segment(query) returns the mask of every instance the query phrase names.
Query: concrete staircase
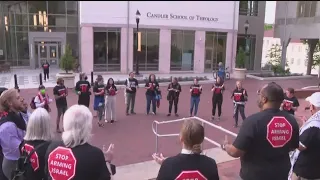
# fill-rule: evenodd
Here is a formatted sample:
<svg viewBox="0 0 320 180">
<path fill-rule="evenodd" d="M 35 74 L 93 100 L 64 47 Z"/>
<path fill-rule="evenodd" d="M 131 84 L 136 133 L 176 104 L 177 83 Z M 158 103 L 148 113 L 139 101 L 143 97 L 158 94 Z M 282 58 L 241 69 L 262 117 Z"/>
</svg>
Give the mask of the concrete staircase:
<svg viewBox="0 0 320 180">
<path fill-rule="evenodd" d="M 149 161 L 133 164 L 117 167 L 117 173 L 114 177 L 114 180 L 128 180 L 132 179 L 137 180 L 154 180 L 157 176 L 160 167 L 157 163 L 152 160 L 150 161 Z M 235 159 L 230 156 L 224 151 L 219 147 L 216 148 L 208 149 L 204 151 L 206 155 L 216 160 L 217 163 L 223 163 L 228 161 L 235 160 Z"/>
</svg>

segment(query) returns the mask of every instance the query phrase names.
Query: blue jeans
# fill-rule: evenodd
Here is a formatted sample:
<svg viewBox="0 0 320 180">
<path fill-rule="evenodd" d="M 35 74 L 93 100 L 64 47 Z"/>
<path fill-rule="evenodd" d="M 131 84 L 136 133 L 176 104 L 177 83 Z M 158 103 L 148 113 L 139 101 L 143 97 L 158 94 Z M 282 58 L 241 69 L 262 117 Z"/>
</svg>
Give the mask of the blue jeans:
<svg viewBox="0 0 320 180">
<path fill-rule="evenodd" d="M 147 95 L 146 96 L 147 104 L 146 111 L 147 109 L 147 114 L 149 114 L 151 104 L 152 102 L 152 110 L 155 114 L 156 112 L 156 100 L 155 96 Z"/>
<path fill-rule="evenodd" d="M 200 96 L 197 97 L 191 96 L 191 100 L 190 105 L 191 105 L 190 110 L 190 115 L 192 115 L 193 111 L 193 107 L 194 109 L 194 116 L 197 116 L 199 101 L 200 103 Z"/>
</svg>

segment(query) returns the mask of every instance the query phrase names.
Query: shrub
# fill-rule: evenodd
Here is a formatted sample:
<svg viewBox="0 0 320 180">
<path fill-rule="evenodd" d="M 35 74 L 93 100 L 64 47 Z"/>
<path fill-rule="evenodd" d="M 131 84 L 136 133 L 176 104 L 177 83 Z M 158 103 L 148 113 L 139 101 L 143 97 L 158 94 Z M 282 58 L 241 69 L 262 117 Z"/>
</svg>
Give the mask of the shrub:
<svg viewBox="0 0 320 180">
<path fill-rule="evenodd" d="M 66 45 L 66 47 L 64 55 L 62 57 L 59 65 L 62 70 L 64 70 L 67 74 L 70 70 L 71 71 L 74 69 L 76 61 L 75 60 L 75 59 L 72 54 L 72 50 L 69 45 Z"/>
<path fill-rule="evenodd" d="M 239 47 L 239 49 L 237 53 L 236 60 L 236 67 L 239 68 L 245 68 L 245 62 L 246 54 L 243 48 L 241 47 Z"/>
</svg>

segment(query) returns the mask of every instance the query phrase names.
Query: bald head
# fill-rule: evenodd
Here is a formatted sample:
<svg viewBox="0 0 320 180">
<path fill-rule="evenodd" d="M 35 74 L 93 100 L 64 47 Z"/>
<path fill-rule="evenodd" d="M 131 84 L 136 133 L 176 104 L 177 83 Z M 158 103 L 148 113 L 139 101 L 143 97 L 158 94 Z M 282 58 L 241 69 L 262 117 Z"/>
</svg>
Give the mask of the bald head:
<svg viewBox="0 0 320 180">
<path fill-rule="evenodd" d="M 269 83 L 262 88 L 260 94 L 265 98 L 267 103 L 272 103 L 280 106 L 280 105 L 284 99 L 284 94 L 283 90 L 281 86 L 274 82 L 270 83 Z"/>
</svg>

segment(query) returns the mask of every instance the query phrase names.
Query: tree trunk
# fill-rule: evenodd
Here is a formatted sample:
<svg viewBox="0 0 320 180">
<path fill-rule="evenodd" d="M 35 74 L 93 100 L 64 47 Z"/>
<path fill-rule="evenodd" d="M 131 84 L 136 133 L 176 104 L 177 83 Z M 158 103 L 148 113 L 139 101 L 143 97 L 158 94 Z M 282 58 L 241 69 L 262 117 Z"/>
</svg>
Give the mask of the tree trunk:
<svg viewBox="0 0 320 180">
<path fill-rule="evenodd" d="M 306 74 L 309 75 L 311 74 L 312 67 L 313 61 L 313 57 L 315 49 L 316 46 L 319 41 L 319 39 L 307 39 L 308 47 L 309 48 L 308 55 L 308 59 L 307 70 Z"/>
</svg>

